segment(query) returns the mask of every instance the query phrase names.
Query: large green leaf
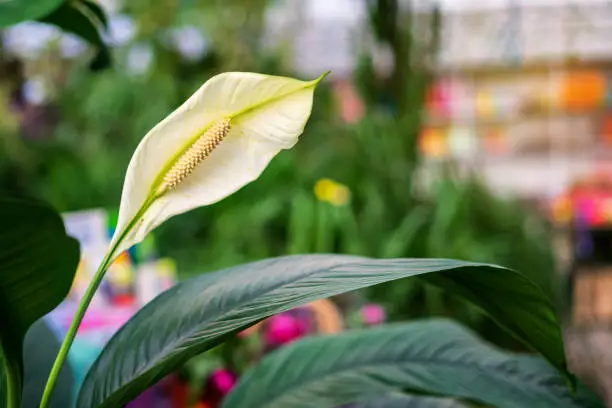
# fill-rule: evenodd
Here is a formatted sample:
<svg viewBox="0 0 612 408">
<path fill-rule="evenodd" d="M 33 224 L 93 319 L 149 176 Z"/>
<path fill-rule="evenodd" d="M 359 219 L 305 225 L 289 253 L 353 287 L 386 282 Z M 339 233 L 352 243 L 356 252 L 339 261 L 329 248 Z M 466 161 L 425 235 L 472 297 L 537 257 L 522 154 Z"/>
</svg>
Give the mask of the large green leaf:
<svg viewBox="0 0 612 408">
<path fill-rule="evenodd" d="M 66 0 L 5 0 L 0 2 L 0 28 L 16 24 L 24 21 L 35 20 L 44 16 L 50 13 L 61 5 Z"/>
<path fill-rule="evenodd" d="M 76 34 L 96 47 L 96 55 L 90 65 L 93 70 L 99 70 L 108 67 L 111 62 L 110 52 L 103 40 L 102 33 L 108 26 L 107 18 L 101 7 L 91 0 L 0 0 L 0 28 L 10 26 L 25 21 L 37 21 L 55 25 L 65 31 Z"/>
<path fill-rule="evenodd" d="M 376 396 L 358 404 L 352 404 L 347 406 L 346 408 L 468 408 L 468 406 L 458 401 L 446 398 L 432 397 L 401 394 L 396 394 L 381 396 Z"/>
<path fill-rule="evenodd" d="M 379 394 L 406 391 L 458 398 L 501 408 L 569 408 L 603 406 L 588 390 L 581 388 L 575 400 L 563 377 L 545 360 L 534 356 L 505 353 L 483 342 L 458 324 L 446 319 L 433 319 L 412 323 L 386 326 L 375 329 L 348 332 L 335 336 L 312 337 L 282 348 L 268 356 L 258 365 L 246 373 L 223 403 L 223 408 L 305 408 L 309 407 L 332 408 L 344 404 L 367 400 Z"/>
<path fill-rule="evenodd" d="M 39 20 L 43 22 L 55 25 L 68 32 L 76 34 L 96 47 L 97 53 L 91 64 L 92 70 L 97 70 L 105 68 L 109 66 L 111 61 L 110 53 L 102 38 L 102 31 L 107 28 L 107 21 L 103 11 L 100 7 L 91 2 L 83 0 L 75 0 L 66 2 L 49 14 Z"/>
<path fill-rule="evenodd" d="M 62 219 L 53 209 L 42 203 L 18 200 L 0 199 L 0 283 L 0 342 L 5 360 L 14 370 L 10 374 L 21 384 L 23 377 L 22 347 L 24 338 L 31 325 L 58 305 L 69 292 L 79 259 L 79 246 L 76 240 L 66 235 Z"/>
<path fill-rule="evenodd" d="M 45 384 L 56 356 L 59 351 L 60 344 L 55 334 L 42 318 L 29 329 L 24 341 L 24 373 L 23 396 L 21 408 L 38 408 Z M 50 408 L 65 408 L 73 405 L 74 379 L 70 365 L 66 364 L 60 372 L 59 378 L 50 401 Z M 2 354 L 0 351 L 0 396 L 6 395 L 3 360 Z M 6 398 L 0 397 L 0 408 L 6 408 Z"/>
<path fill-rule="evenodd" d="M 96 25 L 97 25 L 106 30 L 108 29 L 108 18 L 106 14 L 102 8 L 97 2 L 90 0 L 81 0 L 81 4 L 92 13 L 93 13 L 93 17 L 96 21 Z"/>
<path fill-rule="evenodd" d="M 563 344 L 557 320 L 549 300 L 542 293 L 540 289 L 519 273 L 501 267 L 452 260 L 430 259 L 388 259 L 380 260 L 342 255 L 304 255 L 269 259 L 203 275 L 183 282 L 156 298 L 139 312 L 112 338 L 87 375 L 79 396 L 78 407 L 88 408 L 121 406 L 135 397 L 143 390 L 194 356 L 215 346 L 232 335 L 269 316 L 315 300 L 397 279 L 421 275 L 427 280 L 435 276 L 443 277 L 436 284 L 451 284 L 496 318 L 508 330 L 548 358 L 559 369 L 565 369 Z"/>
</svg>

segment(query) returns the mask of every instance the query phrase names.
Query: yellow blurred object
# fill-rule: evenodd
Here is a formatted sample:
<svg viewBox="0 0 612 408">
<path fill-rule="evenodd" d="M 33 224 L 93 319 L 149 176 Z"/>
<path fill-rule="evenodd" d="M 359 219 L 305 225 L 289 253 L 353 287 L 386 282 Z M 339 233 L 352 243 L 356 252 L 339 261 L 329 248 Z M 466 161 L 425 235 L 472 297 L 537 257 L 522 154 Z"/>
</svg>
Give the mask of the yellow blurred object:
<svg viewBox="0 0 612 408">
<path fill-rule="evenodd" d="M 127 252 L 123 252 L 111 266 L 107 272 L 108 280 L 113 284 L 119 287 L 125 288 L 131 285 L 133 281 L 134 277 L 134 269 L 129 256 Z"/>
<path fill-rule="evenodd" d="M 87 263 L 84 257 L 81 257 L 73 281 L 70 291 L 70 296 L 79 297 L 83 287 L 86 287 L 91 277 L 87 270 Z"/>
<path fill-rule="evenodd" d="M 482 91 L 478 93 L 476 99 L 476 108 L 478 116 L 485 118 L 489 118 L 493 116 L 495 112 L 493 99 L 491 95 L 488 91 Z"/>
<path fill-rule="evenodd" d="M 550 93 L 546 92 L 542 92 L 537 95 L 537 99 L 539 107 L 544 111 L 549 111 L 554 109 L 558 107 L 556 103 L 558 101 L 551 97 Z"/>
<path fill-rule="evenodd" d="M 342 206 L 347 204 L 350 199 L 350 190 L 344 185 L 328 178 L 318 180 L 315 185 L 314 190 L 315 195 L 319 201 L 327 202 L 335 206 Z"/>
</svg>

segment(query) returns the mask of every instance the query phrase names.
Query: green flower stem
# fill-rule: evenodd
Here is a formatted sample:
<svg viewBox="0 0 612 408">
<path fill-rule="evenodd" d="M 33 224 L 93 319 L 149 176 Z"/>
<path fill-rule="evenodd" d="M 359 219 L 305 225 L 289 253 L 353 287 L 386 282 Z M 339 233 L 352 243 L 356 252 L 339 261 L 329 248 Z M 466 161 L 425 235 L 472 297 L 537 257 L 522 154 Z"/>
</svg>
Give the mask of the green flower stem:
<svg viewBox="0 0 612 408">
<path fill-rule="evenodd" d="M 62 344 L 58 354 L 55 360 L 42 396 L 40 407 L 44 408 L 48 407 L 52 393 L 60 373 L 60 371 L 68 355 L 71 346 L 77 333 L 78 329 L 91 302 L 107 270 L 111 263 L 112 249 L 105 257 L 93 278 L 85 293 L 83 298 L 80 303 L 66 336 Z"/>
<path fill-rule="evenodd" d="M 152 194 L 151 193 L 139 211 L 130 221 L 115 243 L 109 250 L 102 261 L 87 289 L 78 307 L 67 334 L 62 344 L 59 352 L 55 360 L 44 390 L 40 405 L 40 408 L 47 408 L 49 404 L 52 392 L 59 377 L 60 371 L 67 358 L 70 348 L 76 336 L 79 327 L 90 304 L 107 270 L 115 259 L 115 252 L 127 235 L 141 218 L 153 202 L 163 194 L 163 192 Z"/>
<path fill-rule="evenodd" d="M 6 376 L 7 399 L 6 402 L 8 408 L 20 408 L 21 404 L 21 397 L 22 395 L 19 366 L 17 362 L 6 353 L 4 353 L 4 361 Z"/>
</svg>

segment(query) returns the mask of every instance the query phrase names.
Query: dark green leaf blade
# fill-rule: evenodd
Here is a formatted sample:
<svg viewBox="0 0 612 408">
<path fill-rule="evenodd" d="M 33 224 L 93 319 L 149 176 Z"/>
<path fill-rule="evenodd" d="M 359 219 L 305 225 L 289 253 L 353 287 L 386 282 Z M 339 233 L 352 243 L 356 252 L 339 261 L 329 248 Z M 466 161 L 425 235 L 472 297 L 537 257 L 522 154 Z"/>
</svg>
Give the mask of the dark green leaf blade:
<svg viewBox="0 0 612 408">
<path fill-rule="evenodd" d="M 16 362 L 19 379 L 23 379 L 23 363 L 22 354 L 24 338 L 31 325 L 58 305 L 69 292 L 79 260 L 79 246 L 76 240 L 66 235 L 62 219 L 52 208 L 42 203 L 20 200 L 0 199 L 0 292 L 0 341 L 5 359 Z"/>
<path fill-rule="evenodd" d="M 41 400 L 43 390 L 55 359 L 60 347 L 60 343 L 55 334 L 42 318 L 32 326 L 26 335 L 24 342 L 24 375 L 23 396 L 21 408 L 38 408 Z M 60 372 L 59 378 L 49 404 L 49 408 L 63 408 L 73 406 L 74 380 L 70 365 L 65 363 Z M 0 351 L 0 396 L 6 396 L 4 373 L 3 355 Z M 0 397 L 0 408 L 6 408 L 5 398 Z"/>
<path fill-rule="evenodd" d="M 5 365 L 2 353 L 2 350 L 0 350 L 0 408 L 7 408 L 7 400 L 6 396 L 8 395 L 8 391 L 6 381 L 7 381 L 5 369 Z"/>
<path fill-rule="evenodd" d="M 35 20 L 40 18 L 50 13 L 61 5 L 66 0 L 10 0 L 6 1 L 0 1 L 0 28 L 6 27 L 26 21 Z"/>
<path fill-rule="evenodd" d="M 405 392 L 457 398 L 502 408 L 548 407 L 563 408 L 577 408 L 583 406 L 572 397 L 563 377 L 545 360 L 534 356 L 505 353 L 483 342 L 458 324 L 446 319 L 432 319 L 411 323 L 385 326 L 374 329 L 349 332 L 334 336 L 324 336 L 308 338 L 280 349 L 268 356 L 258 365 L 246 373 L 224 402 L 223 408 L 305 408 L 309 407 L 328 408 L 363 401 L 384 393 Z"/>
<path fill-rule="evenodd" d="M 149 386 L 190 358 L 213 347 L 232 335 L 269 316 L 315 300 L 406 277 L 440 275 L 468 293 L 473 285 L 480 293 L 482 285 L 479 281 L 484 275 L 495 275 L 495 279 L 483 280 L 490 285 L 486 298 L 471 297 L 473 301 L 484 309 L 489 309 L 494 317 L 517 336 L 543 354 L 560 369 L 565 369 L 563 345 L 558 323 L 551 303 L 537 286 L 517 272 L 496 266 L 443 259 L 373 259 L 342 255 L 304 255 L 276 258 L 257 262 L 203 275 L 181 283 L 157 298 L 144 308 L 113 337 L 88 374 L 80 393 L 78 407 L 88 408 L 120 406 L 128 402 Z M 514 311 L 527 321 L 515 321 L 510 311 Z"/>
<path fill-rule="evenodd" d="M 110 52 L 102 37 L 102 32 L 105 28 L 107 24 L 106 18 L 101 8 L 93 4 L 82 1 L 71 1 L 63 4 L 52 12 L 39 20 L 43 22 L 55 25 L 66 31 L 79 36 L 93 45 L 97 48 L 97 53 L 90 65 L 92 70 L 100 70 L 109 66 L 111 62 Z"/>
</svg>

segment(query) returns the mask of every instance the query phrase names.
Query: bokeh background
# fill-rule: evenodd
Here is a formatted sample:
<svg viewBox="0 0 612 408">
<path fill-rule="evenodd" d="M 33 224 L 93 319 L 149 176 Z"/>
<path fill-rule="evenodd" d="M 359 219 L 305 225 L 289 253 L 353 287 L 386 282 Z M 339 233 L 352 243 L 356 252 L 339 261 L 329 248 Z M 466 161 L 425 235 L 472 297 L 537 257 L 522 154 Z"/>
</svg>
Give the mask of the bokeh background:
<svg viewBox="0 0 612 408">
<path fill-rule="evenodd" d="M 111 221 L 115 215 L 128 162 L 141 137 L 212 76 L 223 71 L 252 71 L 311 79 L 330 69 L 332 73 L 317 91 L 313 115 L 297 147 L 278 156 L 258 180 L 219 204 L 189 212 L 165 223 L 154 235 L 154 255 L 172 260 L 179 279 L 245 262 L 286 254 L 329 252 L 385 257 L 438 257 L 490 262 L 521 270 L 542 286 L 556 301 L 568 327 L 582 351 L 590 329 L 612 324 L 611 222 L 612 213 L 612 2 L 604 0 L 405 0 L 100 0 L 110 24 L 105 39 L 112 51 L 112 67 L 96 73 L 87 68 L 93 52 L 82 40 L 43 23 L 27 22 L 3 30 L 0 53 L 0 194 L 40 197 L 64 213 L 101 208 Z M 477 330 L 481 335 L 504 348 L 523 349 L 477 310 L 415 280 L 404 280 L 334 300 L 341 311 L 367 306 L 368 313 L 384 313 L 387 320 L 407 320 L 422 316 L 449 315 Z M 225 365 L 246 358 L 231 345 L 219 352 Z M 210 359 L 182 375 L 192 379 L 214 365 Z"/>
</svg>

